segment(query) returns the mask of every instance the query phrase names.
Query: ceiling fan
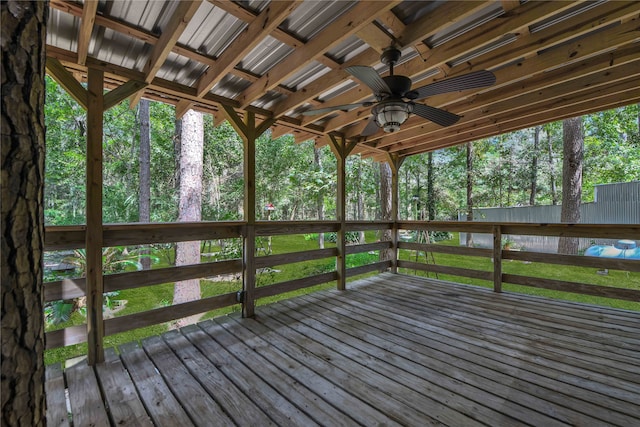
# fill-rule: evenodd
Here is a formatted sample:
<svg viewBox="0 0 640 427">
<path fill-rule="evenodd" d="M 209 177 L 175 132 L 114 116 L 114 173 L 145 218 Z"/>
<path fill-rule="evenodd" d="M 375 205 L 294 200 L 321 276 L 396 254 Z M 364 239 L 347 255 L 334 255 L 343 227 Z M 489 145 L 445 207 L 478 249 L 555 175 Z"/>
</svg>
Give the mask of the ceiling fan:
<svg viewBox="0 0 640 427">
<path fill-rule="evenodd" d="M 490 86 L 497 80 L 492 72 L 484 70 L 442 80 L 411 90 L 412 82 L 410 78 L 402 75 L 394 75 L 394 66 L 400 58 L 401 51 L 393 46 L 384 50 L 381 56 L 381 62 L 389 66 L 389 75 L 382 77 L 371 67 L 358 65 L 345 68 L 346 71 L 366 85 L 373 91 L 377 102 L 365 102 L 341 105 L 305 111 L 302 115 L 313 115 L 322 114 L 333 111 L 347 111 L 355 107 L 365 107 L 374 106 L 371 110 L 372 115 L 360 136 L 371 136 L 380 128 L 389 133 L 398 131 L 400 127 L 408 118 L 410 114 L 414 114 L 442 126 L 450 126 L 456 123 L 461 116 L 433 107 L 424 104 L 413 102 L 435 95 L 445 93 Z"/>
</svg>

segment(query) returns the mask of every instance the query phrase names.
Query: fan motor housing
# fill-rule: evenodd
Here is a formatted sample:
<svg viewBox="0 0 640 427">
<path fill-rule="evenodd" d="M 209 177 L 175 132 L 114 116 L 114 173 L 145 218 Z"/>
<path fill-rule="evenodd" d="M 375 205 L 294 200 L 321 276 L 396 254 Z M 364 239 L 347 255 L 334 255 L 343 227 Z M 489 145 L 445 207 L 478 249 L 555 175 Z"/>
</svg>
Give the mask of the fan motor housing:
<svg viewBox="0 0 640 427">
<path fill-rule="evenodd" d="M 392 91 L 391 95 L 398 97 L 404 97 L 406 93 L 410 91 L 412 83 L 411 79 L 405 76 L 399 75 L 392 75 L 382 77 L 382 78 Z"/>
</svg>

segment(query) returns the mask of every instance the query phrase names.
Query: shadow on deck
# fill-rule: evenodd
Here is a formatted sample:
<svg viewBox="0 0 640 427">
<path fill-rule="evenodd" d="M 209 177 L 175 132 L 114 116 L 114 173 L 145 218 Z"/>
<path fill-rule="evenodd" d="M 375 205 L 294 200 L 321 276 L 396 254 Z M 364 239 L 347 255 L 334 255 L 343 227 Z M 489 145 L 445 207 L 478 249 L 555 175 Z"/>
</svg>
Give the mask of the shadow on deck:
<svg viewBox="0 0 640 427">
<path fill-rule="evenodd" d="M 485 289 L 402 275 L 384 274 L 350 284 L 347 292 L 326 291 L 258 308 L 255 320 L 227 317 L 205 322 L 145 340 L 141 347 L 131 343 L 107 354 L 107 361 L 93 369 L 82 362 L 63 371 L 50 366 L 47 373 L 48 425 L 62 425 L 68 420 L 67 399 L 73 425 L 260 426 L 414 425 L 493 426 L 532 425 L 640 425 L 640 313 L 505 293 L 499 295 Z"/>
</svg>

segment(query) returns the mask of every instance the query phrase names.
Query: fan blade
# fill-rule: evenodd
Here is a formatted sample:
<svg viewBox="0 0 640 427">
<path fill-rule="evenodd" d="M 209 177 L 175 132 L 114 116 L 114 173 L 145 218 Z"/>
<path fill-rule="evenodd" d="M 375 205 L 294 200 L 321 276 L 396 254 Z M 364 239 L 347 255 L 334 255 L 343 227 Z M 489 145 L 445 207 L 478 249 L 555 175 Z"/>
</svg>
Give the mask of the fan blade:
<svg viewBox="0 0 640 427">
<path fill-rule="evenodd" d="M 455 77 L 450 78 L 423 86 L 414 90 L 414 91 L 418 93 L 416 100 L 422 99 L 426 97 L 444 93 L 453 92 L 476 88 L 490 86 L 495 84 L 496 80 L 495 76 L 491 71 L 482 70 Z"/>
<path fill-rule="evenodd" d="M 374 116 L 371 116 L 367 124 L 361 133 L 361 136 L 370 136 L 377 132 L 379 128 L 377 124 L 374 119 Z"/>
<path fill-rule="evenodd" d="M 347 104 L 339 105 L 328 107 L 311 110 L 306 111 L 301 114 L 304 115 L 317 115 L 326 113 L 334 111 L 347 111 L 354 107 L 369 106 L 374 103 L 368 102 L 361 102 L 363 103 Z"/>
<path fill-rule="evenodd" d="M 345 67 L 345 71 L 346 71 L 361 81 L 372 89 L 373 93 L 377 95 L 382 93 L 391 94 L 391 90 L 387 84 L 372 67 L 355 65 L 357 66 Z"/>
<path fill-rule="evenodd" d="M 412 102 L 413 106 L 413 113 L 423 118 L 431 121 L 441 126 L 450 126 L 456 123 L 461 117 L 453 113 L 451 113 L 441 109 L 422 104 L 413 104 Z"/>
</svg>

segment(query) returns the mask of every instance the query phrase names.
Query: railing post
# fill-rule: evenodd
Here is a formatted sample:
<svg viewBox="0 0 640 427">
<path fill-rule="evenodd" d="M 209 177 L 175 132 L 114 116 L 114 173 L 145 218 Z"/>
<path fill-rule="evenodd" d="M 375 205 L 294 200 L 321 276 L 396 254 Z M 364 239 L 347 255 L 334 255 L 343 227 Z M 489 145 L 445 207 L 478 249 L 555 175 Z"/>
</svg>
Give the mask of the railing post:
<svg viewBox="0 0 640 427">
<path fill-rule="evenodd" d="M 337 290 L 346 290 L 346 205 L 345 201 L 346 195 L 345 171 L 346 167 L 346 158 L 356 145 L 355 143 L 347 143 L 344 137 L 338 139 L 332 135 L 329 135 L 330 141 L 330 146 L 337 160 L 337 184 L 336 207 L 336 218 L 339 223 L 339 228 L 337 234 L 336 245 L 338 252 L 336 259 L 336 269 L 338 277 L 337 282 Z"/>
<path fill-rule="evenodd" d="M 88 347 L 88 365 L 104 362 L 103 340 L 104 334 L 103 309 L 103 295 L 104 289 L 102 265 L 103 225 L 102 221 L 103 177 L 102 167 L 103 163 L 103 113 L 104 109 L 103 82 L 103 72 L 89 67 L 88 74 L 87 142 L 86 187 L 86 240 L 85 244 L 86 270 L 87 339 Z"/>
<path fill-rule="evenodd" d="M 255 286 L 256 282 L 255 253 L 255 244 L 256 234 L 255 230 L 256 216 L 255 171 L 255 146 L 257 138 L 263 133 L 274 123 L 274 119 L 267 119 L 258 125 L 255 119 L 255 112 L 244 112 L 244 121 L 233 108 L 223 105 L 219 111 L 229 122 L 243 140 L 244 144 L 244 218 L 246 223 L 243 235 L 243 290 L 242 317 L 253 317 L 255 310 Z"/>
<path fill-rule="evenodd" d="M 502 291 L 502 233 L 500 225 L 493 225 L 493 269 L 494 291 L 498 293 Z"/>
</svg>

